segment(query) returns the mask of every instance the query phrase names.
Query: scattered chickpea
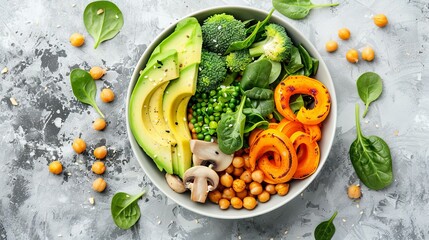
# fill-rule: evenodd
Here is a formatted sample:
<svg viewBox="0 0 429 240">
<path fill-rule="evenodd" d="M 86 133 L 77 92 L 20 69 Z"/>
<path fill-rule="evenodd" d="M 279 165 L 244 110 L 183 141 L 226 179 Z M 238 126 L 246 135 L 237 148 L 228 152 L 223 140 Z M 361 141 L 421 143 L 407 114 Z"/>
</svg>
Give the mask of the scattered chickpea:
<svg viewBox="0 0 429 240">
<path fill-rule="evenodd" d="M 113 101 L 115 97 L 114 92 L 109 88 L 106 88 L 102 89 L 102 90 L 100 94 L 100 98 L 103 102 L 108 103 Z"/>
<path fill-rule="evenodd" d="M 357 199 L 361 197 L 361 193 L 360 186 L 358 185 L 350 185 L 348 188 L 348 197 L 352 199 Z"/>
<path fill-rule="evenodd" d="M 232 165 L 236 168 L 240 168 L 244 167 L 245 163 L 244 165 L 244 158 L 239 156 L 237 156 L 233 158 Z"/>
<path fill-rule="evenodd" d="M 277 192 L 275 188 L 275 185 L 271 184 L 267 184 L 265 187 L 265 191 L 266 191 L 272 195 L 276 194 Z"/>
<path fill-rule="evenodd" d="M 235 191 L 231 188 L 228 188 L 224 189 L 222 194 L 222 198 L 230 200 L 231 199 L 236 196 L 235 193 Z"/>
<path fill-rule="evenodd" d="M 233 188 L 236 193 L 241 192 L 246 189 L 246 184 L 243 180 L 239 179 L 235 179 L 232 184 Z"/>
<path fill-rule="evenodd" d="M 336 41 L 332 40 L 331 40 L 327 42 L 326 41 L 325 48 L 327 52 L 335 52 L 338 48 L 338 43 Z"/>
<path fill-rule="evenodd" d="M 230 165 L 229 165 L 227 169 L 225 171 L 226 173 L 231 174 L 232 174 L 234 170 L 234 166 L 232 164 Z"/>
<path fill-rule="evenodd" d="M 80 154 L 86 150 L 86 144 L 84 140 L 80 138 L 76 138 L 76 140 L 75 138 L 72 144 L 72 147 L 76 153 Z"/>
<path fill-rule="evenodd" d="M 259 195 L 263 190 L 262 185 L 258 182 L 251 182 L 249 185 L 249 189 L 251 194 L 254 195 Z"/>
<path fill-rule="evenodd" d="M 98 66 L 95 66 L 91 68 L 89 72 L 91 76 L 94 80 L 99 80 L 106 72 L 106 70 Z"/>
<path fill-rule="evenodd" d="M 362 59 L 366 61 L 370 61 L 369 62 L 373 60 L 375 56 L 374 50 L 371 47 L 367 46 L 369 47 L 365 47 L 362 51 L 361 56 L 362 54 Z"/>
<path fill-rule="evenodd" d="M 359 55 L 358 51 L 354 49 L 351 49 L 347 51 L 346 56 L 347 61 L 349 61 L 351 63 L 357 63 L 359 59 Z"/>
<path fill-rule="evenodd" d="M 240 177 L 241 175 L 244 171 L 244 169 L 242 168 L 234 168 L 233 175 L 236 177 Z"/>
<path fill-rule="evenodd" d="M 240 179 L 244 181 L 246 183 L 248 183 L 252 182 L 251 173 L 249 170 L 244 171 L 241 175 L 240 178 Z"/>
<path fill-rule="evenodd" d="M 256 170 L 252 172 L 251 176 L 253 181 L 260 183 L 262 183 L 262 182 L 264 178 L 264 173 L 260 170 Z"/>
<path fill-rule="evenodd" d="M 57 161 L 54 161 L 49 164 L 49 171 L 52 173 L 57 175 L 61 173 L 63 169 L 62 166 L 61 162 Z"/>
<path fill-rule="evenodd" d="M 103 159 L 105 158 L 107 154 L 107 150 L 106 146 L 99 146 L 101 147 L 97 147 L 94 151 L 94 156 L 98 159 Z"/>
<path fill-rule="evenodd" d="M 82 34 L 78 33 L 73 33 L 70 37 L 70 39 L 69 39 L 72 46 L 77 47 L 79 47 L 83 45 L 85 40 L 84 36 Z"/>
<path fill-rule="evenodd" d="M 249 210 L 251 210 L 255 208 L 257 204 L 256 198 L 248 196 L 250 197 L 245 197 L 243 200 L 243 207 Z"/>
<path fill-rule="evenodd" d="M 285 196 L 288 193 L 289 189 L 289 184 L 285 183 L 280 183 L 282 184 L 277 184 L 275 187 L 277 194 L 281 196 Z"/>
<path fill-rule="evenodd" d="M 264 203 L 270 200 L 270 196 L 271 196 L 269 192 L 265 191 L 262 192 L 262 193 L 257 196 L 257 197 L 259 201 L 259 202 Z"/>
<path fill-rule="evenodd" d="M 224 209 L 222 210 L 228 209 L 230 205 L 230 201 L 226 199 L 220 199 L 219 201 L 219 205 L 220 209 Z"/>
<path fill-rule="evenodd" d="M 226 172 L 226 173 L 222 175 L 220 179 L 220 183 L 224 186 L 229 188 L 230 187 L 232 186 L 233 182 L 233 177 L 229 174 Z"/>
<path fill-rule="evenodd" d="M 229 201 L 231 202 L 231 206 L 236 209 L 241 209 L 243 206 L 243 202 L 240 198 L 236 197 L 234 197 Z"/>
<path fill-rule="evenodd" d="M 97 162 L 94 162 L 91 168 L 91 169 L 95 174 L 99 174 L 100 175 L 104 173 L 106 169 L 105 165 L 104 163 L 100 161 L 95 161 Z"/>
<path fill-rule="evenodd" d="M 210 201 L 216 204 L 219 204 L 219 202 L 221 199 L 222 195 L 220 191 L 219 190 L 215 190 L 210 192 L 209 192 L 208 196 Z"/>
<path fill-rule="evenodd" d="M 97 178 L 93 183 L 92 187 L 94 191 L 101 192 L 103 192 L 105 189 L 107 185 L 107 184 L 103 178 Z"/>
<path fill-rule="evenodd" d="M 239 192 L 236 193 L 236 197 L 241 198 L 239 199 L 243 199 L 248 196 L 248 192 L 245 188 L 243 191 Z"/>
<path fill-rule="evenodd" d="M 98 118 L 93 122 L 93 126 L 92 124 L 94 130 L 101 131 L 105 129 L 106 125 L 106 121 L 102 118 Z"/>
<path fill-rule="evenodd" d="M 374 16 L 373 19 L 375 25 L 381 28 L 385 27 L 388 23 L 388 21 L 387 17 L 383 14 L 378 14 Z"/>
<path fill-rule="evenodd" d="M 341 28 L 340 30 L 339 28 L 338 34 L 339 38 L 343 40 L 348 40 L 350 37 L 350 30 L 346 28 Z"/>
</svg>

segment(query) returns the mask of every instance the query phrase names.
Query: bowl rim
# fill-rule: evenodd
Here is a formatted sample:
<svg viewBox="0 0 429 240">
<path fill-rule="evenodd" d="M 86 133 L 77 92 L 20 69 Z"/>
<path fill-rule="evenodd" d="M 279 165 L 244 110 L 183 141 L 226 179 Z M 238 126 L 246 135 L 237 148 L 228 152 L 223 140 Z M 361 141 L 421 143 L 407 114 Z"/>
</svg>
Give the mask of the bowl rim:
<svg viewBox="0 0 429 240">
<path fill-rule="evenodd" d="M 159 183 L 153 181 L 152 174 L 143 164 L 136 152 L 139 149 L 144 152 L 136 141 L 131 131 L 129 121 L 129 101 L 134 87 L 138 80 L 141 70 L 140 66 L 144 67 L 150 55 L 154 49 L 165 37 L 166 33 L 172 32 L 179 21 L 189 17 L 194 17 L 209 12 L 216 12 L 221 13 L 230 10 L 238 10 L 258 12 L 260 14 L 268 15 L 268 11 L 247 6 L 233 5 L 226 5 L 207 8 L 202 9 L 191 13 L 175 21 L 157 35 L 147 47 L 137 63 L 130 80 L 127 92 L 126 101 L 126 123 L 128 139 L 132 148 L 133 154 L 141 167 L 150 180 L 161 192 L 178 205 L 192 212 L 205 216 L 218 219 L 241 219 L 259 216 L 268 213 L 285 205 L 294 199 L 305 190 L 313 182 L 320 172 L 328 159 L 331 151 L 336 132 L 337 118 L 337 103 L 334 83 L 327 67 L 322 57 L 310 40 L 295 27 L 286 21 L 281 17 L 273 14 L 271 18 L 278 22 L 285 27 L 287 31 L 291 30 L 299 35 L 304 39 L 306 49 L 310 52 L 312 52 L 312 56 L 319 60 L 319 69 L 325 68 L 327 77 L 326 81 L 332 83 L 332 88 L 329 89 L 332 104 L 329 115 L 332 115 L 332 127 L 331 131 L 332 137 L 327 143 L 328 152 L 325 159 L 321 159 L 317 169 L 307 180 L 300 190 L 293 193 L 288 193 L 293 195 L 286 201 L 260 211 L 243 211 L 235 216 L 222 216 L 222 214 L 214 214 L 209 211 L 203 212 L 186 205 L 182 205 L 172 194 L 163 190 Z M 220 213 L 226 210 L 219 210 Z M 174 195 L 179 193 L 172 192 Z M 156 174 L 163 173 L 162 171 Z"/>
</svg>

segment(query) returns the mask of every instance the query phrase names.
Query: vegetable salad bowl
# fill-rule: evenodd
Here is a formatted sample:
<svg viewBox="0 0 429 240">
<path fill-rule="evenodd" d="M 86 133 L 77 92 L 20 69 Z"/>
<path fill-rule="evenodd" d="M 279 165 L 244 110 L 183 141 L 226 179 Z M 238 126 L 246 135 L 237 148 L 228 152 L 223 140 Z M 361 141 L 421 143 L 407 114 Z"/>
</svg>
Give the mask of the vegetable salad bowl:
<svg viewBox="0 0 429 240">
<path fill-rule="evenodd" d="M 290 38 L 296 43 L 301 43 L 313 57 L 320 60 L 319 69 L 315 78 L 324 84 L 329 91 L 331 98 L 331 107 L 329 115 L 323 123 L 322 132 L 322 138 L 319 143 L 320 151 L 320 162 L 316 172 L 307 178 L 300 180 L 292 180 L 290 183 L 290 189 L 288 194 L 284 196 L 273 195 L 269 201 L 265 203 L 259 203 L 255 209 L 251 210 L 242 209 L 238 210 L 231 207 L 226 210 L 221 210 L 217 204 L 213 204 L 209 200 L 204 204 L 193 202 L 190 198 L 190 192 L 180 194 L 173 191 L 168 185 L 165 179 L 165 172 L 161 172 L 151 158 L 146 155 L 135 139 L 130 129 L 129 112 L 129 108 L 130 98 L 134 87 L 138 80 L 141 71 L 145 66 L 152 52 L 159 43 L 173 32 L 178 21 L 174 23 L 155 38 L 153 42 L 149 45 L 137 64 L 132 76 L 127 93 L 127 130 L 130 143 L 133 151 L 139 163 L 151 181 L 167 196 L 182 207 L 199 214 L 210 217 L 222 219 L 237 219 L 253 217 L 270 212 L 286 204 L 304 191 L 309 184 L 316 179 L 327 159 L 333 142 L 336 126 L 337 109 L 335 90 L 329 71 L 320 55 L 310 41 L 305 38 L 299 31 L 281 18 L 273 15 L 270 22 L 279 24 L 285 27 Z M 194 17 L 202 23 L 204 19 L 214 14 L 222 13 L 231 14 L 237 19 L 243 20 L 254 19 L 262 21 L 268 14 L 268 12 L 250 7 L 234 6 L 221 6 L 223 7 L 210 8 L 193 13 L 185 17 Z M 152 136 L 143 136 L 149 138 Z"/>
</svg>

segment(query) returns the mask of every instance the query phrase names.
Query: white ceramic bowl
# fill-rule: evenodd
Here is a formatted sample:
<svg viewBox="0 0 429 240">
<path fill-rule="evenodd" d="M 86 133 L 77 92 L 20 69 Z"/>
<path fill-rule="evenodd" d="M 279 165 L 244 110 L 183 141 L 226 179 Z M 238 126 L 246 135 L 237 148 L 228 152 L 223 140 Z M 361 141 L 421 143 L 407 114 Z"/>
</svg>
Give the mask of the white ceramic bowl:
<svg viewBox="0 0 429 240">
<path fill-rule="evenodd" d="M 238 210 L 231 208 L 227 210 L 221 210 L 218 206 L 208 201 L 206 204 L 201 204 L 190 201 L 190 193 L 179 194 L 170 189 L 165 180 L 164 173 L 159 171 L 153 161 L 145 154 L 136 141 L 130 129 L 128 114 L 128 105 L 132 91 L 139 77 L 139 71 L 143 69 L 154 48 L 166 37 L 173 32 L 177 22 L 166 29 L 150 44 L 140 59 L 134 71 L 129 85 L 126 104 L 127 130 L 130 143 L 133 151 L 136 157 L 144 171 L 154 184 L 166 195 L 178 204 L 189 210 L 199 214 L 215 218 L 224 219 L 239 219 L 257 216 L 274 210 L 289 202 L 302 192 L 318 175 L 326 161 L 331 148 L 335 133 L 336 126 L 337 108 L 335 89 L 329 72 L 322 58 L 313 45 L 295 28 L 282 19 L 273 15 L 270 21 L 284 26 L 288 34 L 295 43 L 301 43 L 313 57 L 319 59 L 320 63 L 318 72 L 316 78 L 326 85 L 331 95 L 331 110 L 329 115 L 324 122 L 322 131 L 323 135 L 319 144 L 321 151 L 320 163 L 316 172 L 309 177 L 303 180 L 299 180 L 291 182 L 289 193 L 284 197 L 274 196 L 266 203 L 259 203 L 255 209 L 250 211 L 245 209 Z M 234 15 L 238 19 L 244 20 L 251 19 L 263 20 L 267 16 L 268 12 L 249 7 L 237 6 L 223 6 L 199 11 L 185 17 L 195 17 L 201 22 L 208 17 L 217 13 L 225 13 Z"/>
</svg>

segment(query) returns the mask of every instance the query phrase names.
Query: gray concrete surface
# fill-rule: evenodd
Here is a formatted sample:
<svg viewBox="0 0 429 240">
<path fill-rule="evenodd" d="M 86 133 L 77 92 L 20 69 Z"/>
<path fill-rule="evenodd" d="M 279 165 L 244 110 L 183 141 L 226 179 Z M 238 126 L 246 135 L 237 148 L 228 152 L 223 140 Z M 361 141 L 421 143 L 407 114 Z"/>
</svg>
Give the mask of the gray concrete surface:
<svg viewBox="0 0 429 240">
<path fill-rule="evenodd" d="M 252 219 L 225 221 L 207 218 L 193 213 L 175 204 L 156 189 L 139 166 L 132 153 L 127 139 L 124 116 L 126 91 L 133 68 L 146 47 L 157 34 L 174 20 L 192 12 L 210 6 L 239 4 L 270 10 L 271 2 L 267 0 L 195 1 L 115 1 L 124 13 L 125 25 L 117 37 L 93 49 L 93 39 L 86 33 L 82 19 L 82 12 L 88 1 L 48 1 L 13 0 L 0 2 L 0 69 L 7 67 L 9 72 L 0 76 L 0 239 L 264 239 L 313 239 L 313 232 L 318 223 L 330 217 L 335 210 L 339 212 L 335 223 L 337 231 L 333 239 L 429 239 L 429 166 L 427 162 L 429 157 L 429 63 L 428 59 L 429 5 L 425 0 L 398 1 L 378 0 L 338 0 L 342 4 L 335 8 L 314 10 L 304 21 L 287 20 L 302 31 L 320 51 L 330 70 L 335 83 L 339 105 L 337 135 L 327 163 L 319 176 L 299 198 L 274 212 Z M 380 99 L 373 104 L 362 127 L 366 135 L 377 135 L 387 140 L 392 152 L 395 181 L 389 188 L 375 192 L 362 186 L 363 197 L 359 202 L 348 199 L 346 189 L 349 184 L 359 182 L 348 157 L 348 149 L 355 137 L 354 106 L 359 100 L 355 87 L 356 78 L 365 71 L 375 71 L 383 77 L 384 91 Z M 116 100 L 110 104 L 98 103 L 107 116 L 108 126 L 102 133 L 91 130 L 91 122 L 98 116 L 93 109 L 76 101 L 69 86 L 69 71 L 77 66 L 86 69 L 94 65 L 99 65 L 109 69 L 102 81 L 97 82 L 97 89 L 108 86 L 115 90 Z M 142 189 L 149 190 L 140 203 L 142 216 L 137 225 L 130 230 L 121 230 L 114 225 L 110 215 L 110 199 L 117 190 L 135 193 Z M 87 152 L 78 156 L 74 154 L 70 145 L 76 136 L 86 139 L 89 151 L 104 143 L 109 149 L 105 178 L 108 183 L 107 191 L 99 195 L 91 190 L 91 183 L 96 177 L 89 170 L 94 158 Z M 371 63 L 363 62 L 353 65 L 346 62 L 344 56 L 348 48 L 360 48 L 370 44 L 376 51 L 376 60 Z M 351 30 L 352 36 L 349 41 L 339 41 L 340 49 L 334 55 L 324 52 L 324 43 L 330 39 L 337 39 L 336 30 L 345 26 Z M 80 32 L 86 35 L 86 44 L 81 48 L 73 48 L 67 40 L 72 32 Z M 379 29 L 373 25 L 370 17 L 376 13 L 385 13 L 391 22 L 385 29 Z M 48 172 L 47 164 L 54 159 L 62 160 L 65 168 L 63 175 L 55 176 Z M 18 106 L 11 105 L 10 97 L 17 99 Z M 89 197 L 95 197 L 95 206 L 88 202 Z"/>
</svg>

